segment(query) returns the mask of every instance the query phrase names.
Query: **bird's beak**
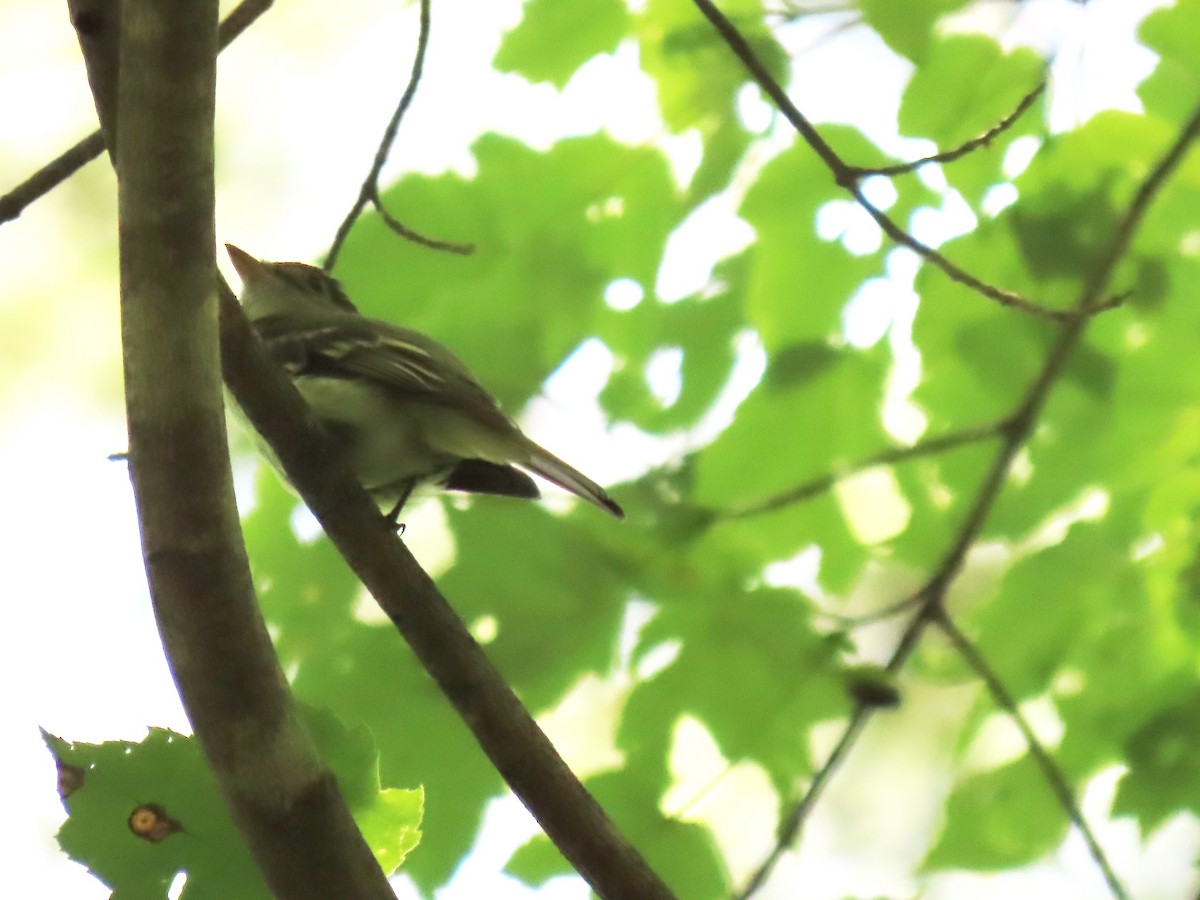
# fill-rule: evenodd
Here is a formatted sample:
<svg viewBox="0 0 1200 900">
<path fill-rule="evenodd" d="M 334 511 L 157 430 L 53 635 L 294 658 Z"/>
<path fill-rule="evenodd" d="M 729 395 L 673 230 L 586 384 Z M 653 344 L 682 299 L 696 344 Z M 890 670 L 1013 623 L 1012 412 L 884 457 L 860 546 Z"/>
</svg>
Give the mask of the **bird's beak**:
<svg viewBox="0 0 1200 900">
<path fill-rule="evenodd" d="M 262 275 L 267 266 L 263 262 L 235 245 L 226 242 L 226 249 L 236 270 L 244 283 L 248 283 L 252 280 Z"/>
</svg>

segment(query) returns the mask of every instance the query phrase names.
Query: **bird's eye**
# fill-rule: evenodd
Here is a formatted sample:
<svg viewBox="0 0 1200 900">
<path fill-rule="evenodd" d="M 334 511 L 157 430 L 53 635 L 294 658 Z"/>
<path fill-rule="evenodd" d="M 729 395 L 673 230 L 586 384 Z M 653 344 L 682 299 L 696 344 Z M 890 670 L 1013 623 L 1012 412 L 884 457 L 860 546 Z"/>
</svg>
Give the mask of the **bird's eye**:
<svg viewBox="0 0 1200 900">
<path fill-rule="evenodd" d="M 308 276 L 307 281 L 309 288 L 318 293 L 324 292 L 326 280 L 322 274 L 318 273 L 313 273 Z"/>
</svg>

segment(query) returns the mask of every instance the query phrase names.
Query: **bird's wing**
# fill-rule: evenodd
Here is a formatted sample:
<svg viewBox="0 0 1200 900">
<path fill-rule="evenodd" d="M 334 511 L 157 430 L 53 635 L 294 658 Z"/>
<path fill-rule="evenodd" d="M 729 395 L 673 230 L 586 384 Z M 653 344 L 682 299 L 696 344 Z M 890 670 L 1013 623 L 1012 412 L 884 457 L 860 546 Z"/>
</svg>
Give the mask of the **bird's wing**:
<svg viewBox="0 0 1200 900">
<path fill-rule="evenodd" d="M 286 317 L 273 316 L 258 320 L 254 325 L 272 357 L 294 377 L 365 378 L 399 397 L 415 401 L 453 407 L 483 424 L 505 430 L 513 428 L 511 421 L 499 408 L 493 397 L 476 381 L 464 364 L 442 345 L 414 331 L 352 314 L 328 315 L 299 328 Z"/>
</svg>

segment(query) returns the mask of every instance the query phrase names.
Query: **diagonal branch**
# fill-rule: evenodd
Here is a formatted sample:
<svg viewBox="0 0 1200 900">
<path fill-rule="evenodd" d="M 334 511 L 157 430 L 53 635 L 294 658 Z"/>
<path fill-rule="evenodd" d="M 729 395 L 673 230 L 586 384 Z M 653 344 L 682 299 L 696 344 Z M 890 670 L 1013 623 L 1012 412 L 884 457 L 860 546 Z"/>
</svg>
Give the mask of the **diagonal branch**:
<svg viewBox="0 0 1200 900">
<path fill-rule="evenodd" d="M 102 153 L 105 145 L 101 130 L 97 129 L 0 198 L 0 224 L 16 219 L 28 206 L 48 193 Z M 221 23 L 218 33 L 219 47 L 222 51 L 272 5 L 273 0 L 243 0 Z M 86 15 L 83 22 L 76 25 L 86 27 Z"/>
<path fill-rule="evenodd" d="M 971 427 L 934 438 L 923 439 L 908 447 L 887 448 L 854 462 L 835 472 L 830 472 L 768 497 L 717 514 L 717 518 L 730 520 L 747 518 L 775 511 L 790 505 L 801 503 L 827 491 L 840 481 L 854 474 L 876 466 L 893 464 L 913 459 L 934 455 L 964 446 L 1003 436 L 1012 425 L 1007 419 Z"/>
<path fill-rule="evenodd" d="M 270 443 L 289 478 L 344 558 L 395 625 L 473 733 L 490 760 L 567 859 L 601 897 L 664 900 L 673 897 L 569 769 L 438 590 L 350 474 L 343 456 L 333 452 L 300 396 L 281 370 L 270 361 L 232 294 L 226 287 L 221 300 L 222 362 L 226 384 L 257 431 Z"/>
<path fill-rule="evenodd" d="M 384 221 L 392 230 L 406 239 L 430 248 L 463 255 L 473 253 L 473 245 L 437 240 L 417 233 L 390 214 L 385 208 L 379 193 L 379 177 L 395 142 L 399 126 L 415 95 L 422 74 L 431 25 L 431 0 L 420 0 L 420 20 L 417 47 L 409 80 L 401 98 L 387 126 L 368 174 L 350 211 L 339 226 L 324 265 L 325 271 L 332 271 L 345 241 L 351 229 L 369 203 L 375 207 Z"/>
<path fill-rule="evenodd" d="M 861 188 L 861 180 L 857 171 L 846 164 L 790 99 L 731 21 L 722 14 L 710 0 L 693 0 L 763 90 L 811 148 L 821 158 L 839 186 L 844 188 L 894 242 L 910 249 L 955 281 L 1000 304 L 1045 319 L 1061 323 L 1080 317 L 1087 317 L 1119 305 L 1122 298 L 1116 297 L 1081 308 L 1057 310 L 1024 297 L 1020 294 L 991 285 L 968 272 L 928 245 L 915 238 L 866 198 Z"/>
<path fill-rule="evenodd" d="M 1009 715 L 1022 735 L 1031 756 L 1065 813 L 1081 834 L 1093 859 L 1097 864 L 1114 897 L 1125 897 L 1124 888 L 1086 821 L 1066 777 L 1050 754 L 1040 742 L 1005 684 L 980 651 L 947 615 L 937 618 L 936 625 L 959 654 L 984 683 L 996 704 Z"/>
<path fill-rule="evenodd" d="M 974 545 L 1005 483 L 1012 460 L 1033 431 L 1041 411 L 1086 328 L 1088 318 L 1081 315 L 1062 323 L 1057 337 L 1009 422 L 1011 427 L 988 470 L 956 538 L 932 576 L 913 597 L 921 597 L 919 609 L 902 634 L 887 666 L 890 671 L 899 671 L 911 657 L 930 623 L 949 623 L 944 605 L 947 590 L 961 568 L 969 549 Z M 1124 257 L 1149 206 L 1200 136 L 1200 105 L 1197 105 L 1172 144 L 1143 180 L 1112 235 L 1107 251 L 1099 256 L 1095 265 L 1086 273 L 1075 307 L 1084 313 L 1098 306 L 1117 266 Z M 747 899 L 762 886 L 785 850 L 796 842 L 822 788 L 847 756 L 871 711 L 860 707 L 849 721 L 839 743 L 813 779 L 805 796 L 783 815 L 776 844 L 739 895 Z M 1089 842 L 1089 850 L 1108 880 L 1111 868 L 1097 842 Z M 1115 898 L 1128 896 L 1114 876 L 1108 882 Z"/>
</svg>

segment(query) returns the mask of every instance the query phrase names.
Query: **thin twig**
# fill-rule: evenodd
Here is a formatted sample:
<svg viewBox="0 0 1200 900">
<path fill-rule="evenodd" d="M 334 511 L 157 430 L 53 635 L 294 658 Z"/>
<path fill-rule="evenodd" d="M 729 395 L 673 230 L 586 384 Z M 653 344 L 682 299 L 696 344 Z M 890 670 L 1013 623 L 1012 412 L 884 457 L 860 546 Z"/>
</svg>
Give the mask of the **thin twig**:
<svg viewBox="0 0 1200 900">
<path fill-rule="evenodd" d="M 890 166 L 870 167 L 847 166 L 857 179 L 872 176 L 895 176 L 910 173 L 927 164 L 952 162 L 983 146 L 987 146 L 1001 134 L 1011 128 L 1022 115 L 1029 109 L 1046 90 L 1047 84 L 1044 80 L 1025 95 L 1011 113 L 983 134 L 964 143 L 956 148 L 909 162 Z"/>
<path fill-rule="evenodd" d="M 960 570 L 967 552 L 977 539 L 1004 484 L 1011 462 L 1033 429 L 1040 413 L 1089 321 L 1082 316 L 1064 322 L 1039 371 L 1009 422 L 1010 426 L 957 537 L 932 576 L 915 596 L 923 597 L 920 608 L 902 634 L 887 667 L 890 672 L 898 671 L 911 656 L 929 624 L 949 622 L 944 606 L 946 590 Z M 1086 276 L 1076 306 L 1083 311 L 1096 307 L 1149 205 L 1200 135 L 1200 108 L 1198 104 L 1175 141 L 1143 181 L 1114 232 L 1109 246 Z M 847 755 L 872 710 L 860 707 L 855 711 L 833 752 L 814 776 L 805 795 L 782 818 L 776 844 L 738 896 L 746 899 L 764 884 L 784 851 L 796 842 L 820 792 Z M 1111 868 L 1100 846 L 1089 843 L 1089 851 L 1108 879 Z M 1109 883 L 1115 897 L 1122 899 L 1128 895 L 1114 877 Z"/>
<path fill-rule="evenodd" d="M 379 193 L 379 177 L 395 142 L 399 126 L 414 98 L 422 74 L 431 25 L 431 0 L 421 0 L 418 41 L 410 76 L 404 92 L 386 128 L 375 155 L 373 163 L 350 210 L 338 228 L 324 264 L 325 271 L 332 271 L 346 239 L 350 231 L 368 204 L 373 205 L 390 228 L 402 237 L 431 248 L 463 255 L 473 252 L 473 245 L 438 240 L 421 235 L 404 225 L 386 211 Z"/>
<path fill-rule="evenodd" d="M 0 198 L 0 224 L 16 219 L 27 207 L 50 191 L 103 152 L 104 142 L 101 132 L 97 130 L 36 172 Z"/>
<path fill-rule="evenodd" d="M 86 164 L 100 155 L 104 149 L 104 140 L 100 130 L 96 130 L 29 177 L 0 198 L 0 224 L 16 219 L 30 205 L 73 175 Z M 273 0 L 243 0 L 220 25 L 218 35 L 219 48 L 223 50 L 272 5 Z"/>
<path fill-rule="evenodd" d="M 1081 309 L 1056 310 L 1011 291 L 988 284 L 960 267 L 931 247 L 915 238 L 866 198 L 855 170 L 846 164 L 792 101 L 766 68 L 734 25 L 708 0 L 692 0 L 712 24 L 763 90 L 811 148 L 821 158 L 839 186 L 847 190 L 893 241 L 912 250 L 928 262 L 943 271 L 949 278 L 1002 305 L 1051 321 L 1062 322 L 1081 317 L 1089 317 L 1119 304 L 1119 299 L 1113 299 Z"/>
<path fill-rule="evenodd" d="M 741 890 L 734 896 L 739 900 L 747 900 L 763 886 L 784 852 L 796 842 L 807 819 L 832 777 L 846 759 L 876 708 L 859 703 L 855 708 L 841 736 L 824 763 L 814 774 L 805 793 L 781 819 L 777 832 L 775 845 Z M 935 577 L 904 601 L 908 605 L 919 602 L 920 608 L 902 634 L 898 645 L 886 666 L 888 672 L 895 673 L 899 671 L 917 646 L 918 641 L 929 621 L 929 602 L 931 594 L 945 589 Z"/>
<path fill-rule="evenodd" d="M 1125 898 L 1126 894 L 1123 886 L 1113 870 L 1092 830 L 1087 823 L 1063 772 L 1036 736 L 1013 696 L 979 650 L 948 616 L 942 616 L 934 623 L 984 683 L 996 704 L 1009 715 L 1023 736 L 1029 752 L 1065 813 L 1081 834 L 1093 859 L 1100 869 L 1114 897 Z"/>
<path fill-rule="evenodd" d="M 742 889 L 734 895 L 735 900 L 748 900 L 764 883 L 783 854 L 793 842 L 801 825 L 821 795 L 829 780 L 856 743 L 859 734 L 869 718 L 870 710 L 860 704 L 850 718 L 844 731 L 824 764 L 814 775 L 805 794 L 780 824 L 775 845 L 764 861 Z"/>
<path fill-rule="evenodd" d="M 921 598 L 917 595 L 911 595 L 898 601 L 893 602 L 873 611 L 859 615 L 852 616 L 826 612 L 825 615 L 841 628 L 856 628 L 877 623 L 889 619 L 918 605 Z"/>
<path fill-rule="evenodd" d="M 999 421 L 971 427 L 934 438 L 924 439 L 908 447 L 887 448 L 848 465 L 836 472 L 830 472 L 768 497 L 717 514 L 716 518 L 730 520 L 747 518 L 771 512 L 790 505 L 806 501 L 828 490 L 837 483 L 854 474 L 876 466 L 887 465 L 936 454 L 970 444 L 984 441 L 1003 435 L 1010 426 L 1009 420 Z"/>
<path fill-rule="evenodd" d="M 394 217 L 386 208 L 377 194 L 377 185 L 371 201 L 384 222 L 396 233 L 407 240 L 432 249 L 460 255 L 468 255 L 474 252 L 474 245 L 469 243 L 452 242 L 433 238 L 417 233 Z"/>
</svg>

